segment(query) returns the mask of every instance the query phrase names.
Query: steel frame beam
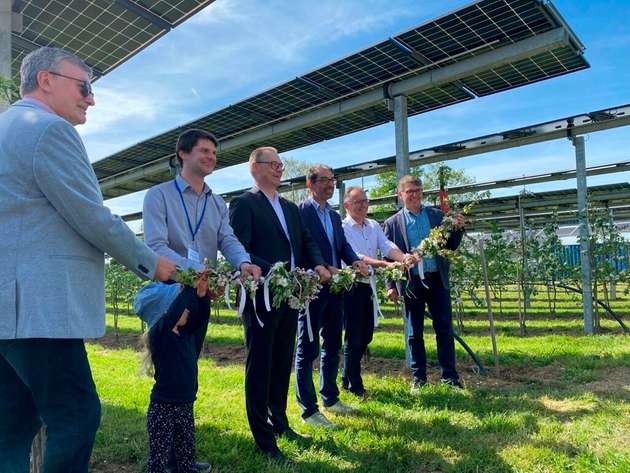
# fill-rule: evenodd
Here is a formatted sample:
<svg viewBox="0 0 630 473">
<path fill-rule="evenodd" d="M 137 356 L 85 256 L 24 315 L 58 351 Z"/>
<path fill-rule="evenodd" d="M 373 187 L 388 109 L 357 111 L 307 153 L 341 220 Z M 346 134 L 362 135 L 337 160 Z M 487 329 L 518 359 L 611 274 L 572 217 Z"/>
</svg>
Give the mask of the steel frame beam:
<svg viewBox="0 0 630 473">
<path fill-rule="evenodd" d="M 392 97 L 415 93 L 456 81 L 490 68 L 494 68 L 550 50 L 571 45 L 568 33 L 562 28 L 557 28 L 536 36 L 514 43 L 484 52 L 456 63 L 447 65 L 441 68 L 427 71 L 416 76 L 390 83 L 385 87 L 376 87 L 360 95 L 336 102 L 285 120 L 263 125 L 234 137 L 221 140 L 217 149 L 218 153 L 259 142 L 300 129 L 314 126 L 331 119 L 367 108 Z M 145 165 L 143 170 L 128 171 L 121 175 L 108 178 L 101 181 L 101 189 L 105 191 L 130 180 L 135 180 L 138 171 L 144 175 L 165 171 L 168 167 L 168 162 L 162 157 L 155 160 L 153 164 Z"/>
</svg>

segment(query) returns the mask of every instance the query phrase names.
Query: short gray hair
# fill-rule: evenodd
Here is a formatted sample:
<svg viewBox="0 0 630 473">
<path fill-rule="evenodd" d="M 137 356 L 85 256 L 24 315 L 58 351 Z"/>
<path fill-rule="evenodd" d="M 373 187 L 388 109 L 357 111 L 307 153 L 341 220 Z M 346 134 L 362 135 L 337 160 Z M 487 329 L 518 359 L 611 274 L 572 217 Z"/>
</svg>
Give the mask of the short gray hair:
<svg viewBox="0 0 630 473">
<path fill-rule="evenodd" d="M 346 202 L 350 200 L 350 194 L 356 191 L 360 191 L 361 192 L 366 193 L 364 189 L 360 186 L 359 185 L 355 185 L 347 188 L 344 195 L 344 202 Z"/>
<path fill-rule="evenodd" d="M 38 88 L 37 76 L 38 72 L 45 70 L 56 72 L 60 63 L 65 60 L 80 67 L 84 70 L 92 77 L 92 71 L 90 67 L 85 64 L 85 62 L 73 53 L 63 49 L 54 47 L 43 47 L 35 50 L 24 57 L 20 69 L 20 94 L 22 97 Z"/>
</svg>

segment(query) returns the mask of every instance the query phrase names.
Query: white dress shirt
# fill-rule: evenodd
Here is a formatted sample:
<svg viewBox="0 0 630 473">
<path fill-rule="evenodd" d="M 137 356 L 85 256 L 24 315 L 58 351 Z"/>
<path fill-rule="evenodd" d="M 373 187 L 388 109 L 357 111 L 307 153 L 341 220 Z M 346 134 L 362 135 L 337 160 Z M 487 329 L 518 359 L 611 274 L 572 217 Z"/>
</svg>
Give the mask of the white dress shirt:
<svg viewBox="0 0 630 473">
<path fill-rule="evenodd" d="M 295 265 L 294 252 L 292 246 L 290 237 L 285 217 L 282 208 L 280 201 L 279 194 L 276 190 L 271 198 L 261 189 L 259 190 L 263 193 L 270 203 L 276 214 L 280 222 L 286 236 L 289 242 L 291 250 L 291 270 L 295 269 Z"/>
<path fill-rule="evenodd" d="M 343 227 L 346 238 L 359 258 L 366 256 L 374 259 L 378 259 L 377 250 L 379 250 L 382 257 L 388 256 L 391 250 L 398 247 L 386 237 L 380 225 L 374 220 L 365 218 L 362 225 L 358 224 L 353 218 L 348 215 L 343 221 Z"/>
</svg>

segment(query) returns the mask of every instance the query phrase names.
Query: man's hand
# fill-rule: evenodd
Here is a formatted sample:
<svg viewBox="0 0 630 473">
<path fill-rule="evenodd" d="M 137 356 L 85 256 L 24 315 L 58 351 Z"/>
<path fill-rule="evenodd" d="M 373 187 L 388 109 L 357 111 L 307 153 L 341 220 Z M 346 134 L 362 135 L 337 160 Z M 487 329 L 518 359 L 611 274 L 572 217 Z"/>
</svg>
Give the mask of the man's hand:
<svg viewBox="0 0 630 473">
<path fill-rule="evenodd" d="M 362 277 L 368 277 L 369 273 L 368 266 L 365 262 L 361 260 L 356 260 L 358 261 L 353 262 L 352 266 L 357 270 L 358 270 Z"/>
<path fill-rule="evenodd" d="M 465 224 L 465 220 L 463 214 L 459 213 L 460 214 L 455 214 L 453 217 L 453 225 L 454 229 L 458 230 L 462 230 L 463 229 Z"/>
<path fill-rule="evenodd" d="M 326 265 L 326 269 L 330 272 L 331 276 L 339 272 L 339 269 L 333 266 L 328 265 L 327 267 Z"/>
<path fill-rule="evenodd" d="M 418 262 L 418 257 L 412 254 L 405 254 L 402 262 L 405 266 L 410 267 L 412 266 Z"/>
<path fill-rule="evenodd" d="M 176 272 L 176 264 L 169 259 L 163 256 L 158 256 L 157 260 L 156 271 L 155 270 L 154 280 L 159 281 L 166 281 L 170 279 Z"/>
<path fill-rule="evenodd" d="M 398 303 L 399 296 L 398 292 L 396 288 L 389 288 L 387 292 L 387 296 L 389 300 L 396 304 Z"/>
<path fill-rule="evenodd" d="M 321 265 L 317 265 L 314 269 L 316 271 L 320 278 L 321 283 L 325 283 L 326 282 L 331 278 L 331 274 L 330 273 L 325 267 Z"/>
<path fill-rule="evenodd" d="M 255 281 L 258 281 L 261 276 L 261 268 L 258 266 L 247 262 L 243 262 L 240 266 L 241 278 L 245 278 L 250 275 L 252 276 Z"/>
</svg>

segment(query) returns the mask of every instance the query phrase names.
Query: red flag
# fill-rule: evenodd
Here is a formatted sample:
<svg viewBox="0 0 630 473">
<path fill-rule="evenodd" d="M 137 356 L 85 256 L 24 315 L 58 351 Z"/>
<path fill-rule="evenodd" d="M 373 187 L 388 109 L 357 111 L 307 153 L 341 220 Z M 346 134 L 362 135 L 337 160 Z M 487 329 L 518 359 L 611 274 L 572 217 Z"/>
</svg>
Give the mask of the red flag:
<svg viewBox="0 0 630 473">
<path fill-rule="evenodd" d="M 440 207 L 441 210 L 446 213 L 448 212 L 450 208 L 448 198 L 448 196 L 445 190 L 443 185 L 440 185 L 439 193 Z"/>
</svg>

